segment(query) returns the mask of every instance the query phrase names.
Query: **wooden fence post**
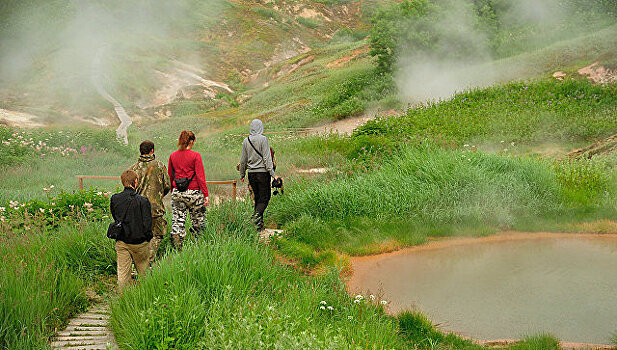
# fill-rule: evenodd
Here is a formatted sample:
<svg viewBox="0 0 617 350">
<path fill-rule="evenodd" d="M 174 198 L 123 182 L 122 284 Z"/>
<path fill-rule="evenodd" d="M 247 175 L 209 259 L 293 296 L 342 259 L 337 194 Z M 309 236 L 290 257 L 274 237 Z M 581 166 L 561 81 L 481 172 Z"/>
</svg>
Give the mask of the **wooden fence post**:
<svg viewBox="0 0 617 350">
<path fill-rule="evenodd" d="M 80 191 L 84 189 L 84 184 L 83 177 L 78 177 L 79 187 L 79 189 Z"/>
<path fill-rule="evenodd" d="M 236 201 L 237 189 L 237 180 L 234 180 L 232 185 L 233 187 L 232 193 L 233 197 L 233 201 L 235 202 Z"/>
</svg>

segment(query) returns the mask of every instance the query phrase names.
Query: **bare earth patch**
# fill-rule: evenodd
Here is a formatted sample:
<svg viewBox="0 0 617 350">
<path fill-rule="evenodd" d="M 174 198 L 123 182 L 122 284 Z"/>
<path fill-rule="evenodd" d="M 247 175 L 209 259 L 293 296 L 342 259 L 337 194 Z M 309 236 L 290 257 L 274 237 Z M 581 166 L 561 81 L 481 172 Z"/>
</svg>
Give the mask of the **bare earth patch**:
<svg viewBox="0 0 617 350">
<path fill-rule="evenodd" d="M 607 84 L 617 82 L 617 71 L 609 69 L 600 65 L 596 62 L 588 66 L 580 69 L 579 68 L 578 73 L 582 75 L 587 76 L 589 80 L 597 84 Z"/>
<path fill-rule="evenodd" d="M 10 126 L 27 128 L 40 127 L 44 125 L 43 123 L 39 122 L 39 118 L 33 115 L 27 113 L 12 111 L 4 109 L 0 109 L 0 123 L 4 122 L 6 124 Z"/>
<path fill-rule="evenodd" d="M 357 117 L 348 118 L 308 129 L 308 133 L 312 135 L 323 135 L 331 133 L 342 135 L 350 135 L 355 129 L 369 121 L 375 119 L 377 115 L 385 117 L 394 116 L 398 114 L 395 110 L 390 110 L 382 113 L 366 113 Z"/>
</svg>

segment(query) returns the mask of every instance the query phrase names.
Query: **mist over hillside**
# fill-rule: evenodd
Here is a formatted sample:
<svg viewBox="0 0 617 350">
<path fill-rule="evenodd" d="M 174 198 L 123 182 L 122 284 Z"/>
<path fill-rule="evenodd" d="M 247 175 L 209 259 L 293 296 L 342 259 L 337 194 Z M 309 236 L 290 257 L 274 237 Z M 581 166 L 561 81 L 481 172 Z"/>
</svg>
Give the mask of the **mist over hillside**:
<svg viewBox="0 0 617 350">
<path fill-rule="evenodd" d="M 490 85 L 503 80 L 502 69 L 513 70 L 496 62 L 523 53 L 535 52 L 559 41 L 569 40 L 606 27 L 614 23 L 617 5 L 614 1 L 546 0 L 483 0 L 479 1 L 457 0 L 414 0 L 401 3 L 383 11 L 376 24 L 375 33 L 393 32 L 396 39 L 395 43 L 385 44 L 393 49 L 394 55 L 382 54 L 383 67 L 396 71 L 395 75 L 403 100 L 414 103 L 451 97 L 454 93 L 470 88 Z M 526 78 L 522 76 L 507 79 Z M 384 45 L 377 40 L 377 45 Z"/>
</svg>

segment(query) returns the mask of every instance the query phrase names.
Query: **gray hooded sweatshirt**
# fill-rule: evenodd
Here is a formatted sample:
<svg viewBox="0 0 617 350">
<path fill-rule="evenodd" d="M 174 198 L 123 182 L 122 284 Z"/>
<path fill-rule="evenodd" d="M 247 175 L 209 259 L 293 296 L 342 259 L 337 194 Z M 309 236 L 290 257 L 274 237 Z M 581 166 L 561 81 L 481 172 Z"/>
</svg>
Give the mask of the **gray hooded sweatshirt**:
<svg viewBox="0 0 617 350">
<path fill-rule="evenodd" d="M 273 162 L 270 150 L 270 146 L 267 138 L 263 134 L 263 122 L 255 118 L 250 125 L 250 136 L 245 139 L 244 138 L 239 170 L 241 178 L 245 177 L 246 169 L 249 173 L 268 172 L 272 177 L 276 177 L 273 167 Z M 257 151 L 262 155 L 261 157 Z"/>
</svg>

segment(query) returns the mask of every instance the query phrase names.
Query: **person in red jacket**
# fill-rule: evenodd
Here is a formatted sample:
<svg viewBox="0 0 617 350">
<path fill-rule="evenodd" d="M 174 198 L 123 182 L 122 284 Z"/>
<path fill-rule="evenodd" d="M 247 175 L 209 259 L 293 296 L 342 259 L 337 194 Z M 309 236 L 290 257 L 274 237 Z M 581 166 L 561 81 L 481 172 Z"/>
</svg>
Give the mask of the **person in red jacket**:
<svg viewBox="0 0 617 350">
<path fill-rule="evenodd" d="M 186 235 L 185 220 L 186 222 L 187 211 L 190 215 L 192 225 L 191 232 L 198 235 L 204 227 L 206 216 L 206 207 L 209 202 L 208 190 L 205 179 L 205 174 L 201 154 L 192 150 L 195 142 L 195 136 L 193 132 L 189 131 L 182 131 L 179 138 L 178 145 L 178 150 L 172 153 L 169 158 L 168 171 L 170 176 L 172 192 L 171 194 L 172 202 L 172 228 L 171 235 L 172 241 L 177 250 L 181 250 L 183 241 Z"/>
</svg>

